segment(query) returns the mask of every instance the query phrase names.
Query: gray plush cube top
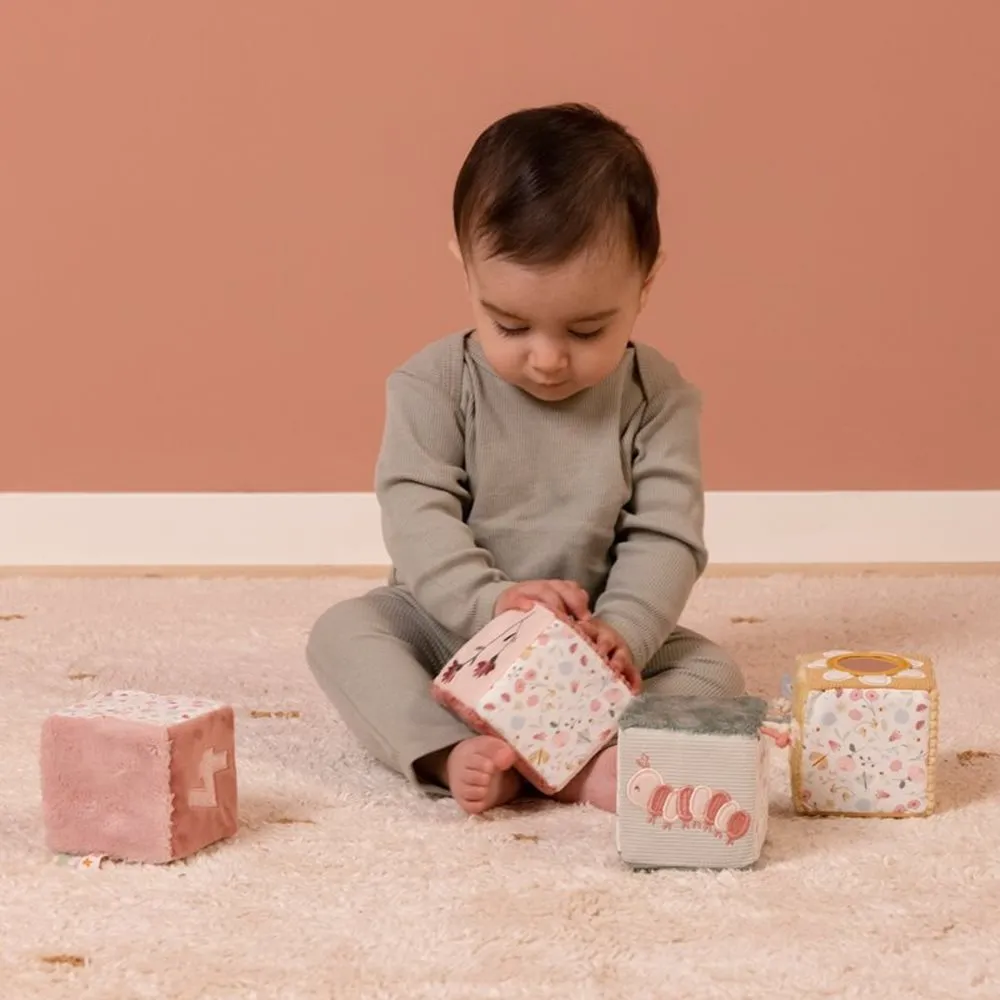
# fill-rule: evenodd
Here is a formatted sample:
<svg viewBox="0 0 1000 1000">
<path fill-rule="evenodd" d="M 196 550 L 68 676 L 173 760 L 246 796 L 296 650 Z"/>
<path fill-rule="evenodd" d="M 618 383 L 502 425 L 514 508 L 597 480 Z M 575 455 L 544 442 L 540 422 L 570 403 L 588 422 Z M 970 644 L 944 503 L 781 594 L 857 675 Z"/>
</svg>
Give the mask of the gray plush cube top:
<svg viewBox="0 0 1000 1000">
<path fill-rule="evenodd" d="M 621 717 L 619 724 L 621 729 L 637 727 L 680 731 L 697 735 L 730 735 L 755 737 L 764 720 L 767 706 L 764 700 L 755 697 L 715 698 L 691 696 L 642 695 L 632 700 Z"/>
</svg>

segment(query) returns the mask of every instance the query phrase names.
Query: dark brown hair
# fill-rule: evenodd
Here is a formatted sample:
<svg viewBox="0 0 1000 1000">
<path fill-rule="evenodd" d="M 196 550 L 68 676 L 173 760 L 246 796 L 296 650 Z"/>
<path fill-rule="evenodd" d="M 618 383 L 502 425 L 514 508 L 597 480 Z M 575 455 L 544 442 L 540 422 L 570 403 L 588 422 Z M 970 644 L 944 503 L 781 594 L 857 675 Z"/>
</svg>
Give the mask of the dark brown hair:
<svg viewBox="0 0 1000 1000">
<path fill-rule="evenodd" d="M 477 138 L 459 173 L 453 195 L 454 226 L 460 247 L 466 255 L 474 245 L 482 245 L 488 254 L 526 264 L 549 265 L 566 261 L 601 237 L 618 238 L 623 231 L 640 266 L 648 274 L 659 254 L 658 188 L 654 172 L 640 143 L 624 127 L 593 108 L 578 103 L 521 110 L 496 121 Z"/>
</svg>

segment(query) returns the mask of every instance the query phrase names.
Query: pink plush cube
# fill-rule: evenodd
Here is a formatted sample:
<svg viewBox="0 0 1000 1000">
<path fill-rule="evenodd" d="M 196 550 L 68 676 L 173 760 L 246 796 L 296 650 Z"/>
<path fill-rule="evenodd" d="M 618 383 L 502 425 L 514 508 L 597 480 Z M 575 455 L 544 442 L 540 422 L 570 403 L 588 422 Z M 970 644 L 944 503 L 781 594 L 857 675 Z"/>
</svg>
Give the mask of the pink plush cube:
<svg viewBox="0 0 1000 1000">
<path fill-rule="evenodd" d="M 43 724 L 41 746 L 43 809 L 48 847 L 55 852 L 70 854 L 100 854 L 127 861 L 163 863 L 182 858 L 236 832 L 238 815 L 233 712 L 230 706 L 195 698 L 164 696 L 135 691 L 116 691 L 102 694 L 51 715 Z"/>
<path fill-rule="evenodd" d="M 618 718 L 633 696 L 626 685 L 610 668 L 604 659 L 576 630 L 542 607 L 529 612 L 511 611 L 500 615 L 459 651 L 433 682 L 434 696 L 479 733 L 495 735 L 507 742 L 518 754 L 517 769 L 540 790 L 550 795 L 562 789 L 616 735 Z"/>
</svg>

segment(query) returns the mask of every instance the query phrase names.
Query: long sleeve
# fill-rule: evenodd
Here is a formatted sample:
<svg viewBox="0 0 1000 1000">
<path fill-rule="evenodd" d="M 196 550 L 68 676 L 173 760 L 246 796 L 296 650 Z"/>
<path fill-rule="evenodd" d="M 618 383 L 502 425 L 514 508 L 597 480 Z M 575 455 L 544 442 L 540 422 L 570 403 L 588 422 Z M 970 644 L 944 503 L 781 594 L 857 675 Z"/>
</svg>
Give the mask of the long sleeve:
<svg viewBox="0 0 1000 1000">
<path fill-rule="evenodd" d="M 708 558 L 703 538 L 704 502 L 700 470 L 700 399 L 695 389 L 678 378 L 661 388 L 649 399 L 634 441 L 632 495 L 620 518 L 608 581 L 594 611 L 624 637 L 640 670 L 660 648 L 674 629 Z"/>
<path fill-rule="evenodd" d="M 466 639 L 490 622 L 497 599 L 512 583 L 496 567 L 490 553 L 479 545 L 463 517 L 470 500 L 464 463 L 464 436 L 459 409 L 442 384 L 399 370 L 388 380 L 386 424 L 376 471 L 376 491 L 381 509 L 383 538 L 393 565 L 395 581 L 406 587 L 422 607 L 449 630 Z"/>
</svg>

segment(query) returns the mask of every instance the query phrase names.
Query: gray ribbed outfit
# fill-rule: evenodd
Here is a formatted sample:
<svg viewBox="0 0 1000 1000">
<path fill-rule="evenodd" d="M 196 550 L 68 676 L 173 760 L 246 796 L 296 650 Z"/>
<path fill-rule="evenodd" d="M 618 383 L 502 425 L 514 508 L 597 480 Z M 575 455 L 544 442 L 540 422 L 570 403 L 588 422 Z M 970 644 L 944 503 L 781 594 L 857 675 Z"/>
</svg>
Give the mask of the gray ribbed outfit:
<svg viewBox="0 0 1000 1000">
<path fill-rule="evenodd" d="M 460 333 L 431 344 L 390 376 L 387 389 L 387 418 L 375 477 L 385 542 L 393 567 L 389 585 L 331 608 L 319 619 L 310 637 L 306 655 L 315 677 L 361 743 L 383 764 L 416 780 L 413 763 L 470 735 L 468 728 L 431 699 L 430 681 L 462 643 L 492 619 L 497 599 L 514 582 L 538 579 L 573 579 L 590 594 L 592 612 L 622 634 L 644 676 L 646 690 L 677 694 L 736 695 L 745 689 L 741 672 L 728 656 L 710 641 L 678 625 L 678 620 L 707 559 L 703 536 L 703 497 L 700 471 L 698 394 L 655 349 L 631 345 L 615 371 L 599 384 L 559 403 L 542 402 L 504 381 L 493 371 L 472 335 Z"/>
</svg>

